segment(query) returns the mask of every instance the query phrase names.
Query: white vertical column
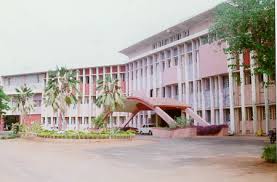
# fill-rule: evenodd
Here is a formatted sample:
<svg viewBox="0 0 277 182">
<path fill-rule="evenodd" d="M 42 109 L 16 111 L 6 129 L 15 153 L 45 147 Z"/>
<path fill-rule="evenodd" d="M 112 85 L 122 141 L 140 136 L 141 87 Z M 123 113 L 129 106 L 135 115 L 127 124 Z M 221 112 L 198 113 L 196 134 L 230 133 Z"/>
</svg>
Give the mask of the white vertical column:
<svg viewBox="0 0 277 182">
<path fill-rule="evenodd" d="M 242 135 L 245 135 L 246 133 L 246 116 L 245 99 L 245 77 L 243 64 L 244 64 L 243 54 L 241 54 L 239 55 L 240 69 L 240 86 L 241 102 L 241 114 L 242 122 L 241 120 L 242 124 Z"/>
<path fill-rule="evenodd" d="M 264 93 L 265 109 L 265 126 L 266 134 L 268 134 L 269 128 L 269 97 L 268 82 L 268 76 L 265 74 L 264 73 L 263 78 L 265 83 L 264 86 Z"/>
<path fill-rule="evenodd" d="M 214 125 L 215 123 L 215 119 L 214 104 L 214 92 L 213 83 L 214 79 L 211 77 L 209 78 L 210 86 L 210 102 L 211 116 L 211 124 Z"/>
<path fill-rule="evenodd" d="M 257 108 L 256 104 L 257 102 L 256 95 L 256 82 L 255 69 L 254 71 L 255 67 L 255 61 L 254 56 L 252 51 L 250 54 L 250 62 L 251 78 L 251 97 L 252 105 L 253 121 L 253 129 L 254 135 L 257 131 Z"/>
<path fill-rule="evenodd" d="M 187 50 L 187 46 L 188 45 L 184 44 L 184 49 L 185 57 L 184 55 L 185 60 L 184 58 L 185 72 L 185 101 L 188 106 L 189 103 L 189 65 L 188 67 L 189 63 L 189 62 Z M 189 117 L 186 113 L 186 118 L 188 119 Z"/>
<path fill-rule="evenodd" d="M 205 121 L 206 119 L 206 112 L 205 97 L 205 93 L 204 95 L 205 87 L 204 86 L 205 82 L 204 84 L 204 79 L 201 79 L 201 91 L 202 105 L 202 117 Z"/>
<path fill-rule="evenodd" d="M 181 50 L 180 46 L 177 46 L 178 58 L 177 73 L 178 90 L 178 101 L 182 101 L 183 97 L 182 99 L 182 67 L 181 54 Z"/>
<path fill-rule="evenodd" d="M 129 63 L 128 66 L 128 74 L 129 72 L 128 81 L 129 85 L 128 89 L 130 89 L 128 91 L 129 95 L 133 95 L 132 92 L 133 94 L 132 87 L 132 83 L 133 85 L 132 78 L 132 70 L 131 63 Z"/>
<path fill-rule="evenodd" d="M 150 59 L 151 58 L 147 57 L 147 96 L 150 97 L 150 88 L 151 74 L 151 70 Z"/>
<path fill-rule="evenodd" d="M 82 99 L 82 103 L 81 110 L 82 120 L 84 124 L 84 116 L 85 118 L 84 114 L 85 116 L 84 110 L 85 112 L 84 108 L 85 104 L 85 69 L 83 69 L 83 86 Z"/>
<path fill-rule="evenodd" d="M 91 120 L 92 116 L 92 98 L 91 100 L 92 94 L 92 70 L 93 69 L 89 68 L 89 128 L 93 127 L 92 126 Z M 76 119 L 75 122 L 76 124 Z"/>
<path fill-rule="evenodd" d="M 224 122 L 223 106 L 223 83 L 222 76 L 219 75 L 218 78 L 218 84 L 219 100 L 219 124 L 223 124 Z"/>
<path fill-rule="evenodd" d="M 196 113 L 197 109 L 197 101 L 196 97 L 197 99 L 196 94 L 196 49 L 195 51 L 196 47 L 195 43 L 196 42 L 192 41 L 192 65 L 193 69 L 192 71 L 193 77 L 192 75 L 193 83 L 193 109 Z"/>
<path fill-rule="evenodd" d="M 174 96 L 175 94 L 174 90 L 175 92 L 174 85 L 172 85 L 170 86 L 171 92 L 171 98 L 174 99 L 176 98 Z"/>
<path fill-rule="evenodd" d="M 231 65 L 233 65 L 233 60 L 232 55 L 228 54 L 228 59 L 227 57 L 228 63 L 228 70 L 229 86 L 229 92 L 230 108 L 230 129 L 232 133 L 235 133 L 235 126 L 234 109 L 234 90 L 233 86 L 234 82 L 233 77 L 233 70 Z"/>
<path fill-rule="evenodd" d="M 153 78 L 152 76 L 153 80 L 152 79 L 153 83 L 153 97 L 157 97 L 156 89 L 157 87 L 157 83 L 156 85 L 157 81 L 156 77 L 157 71 L 156 61 L 156 57 L 154 54 L 152 57 L 153 62 L 152 60 L 153 64 Z"/>
</svg>

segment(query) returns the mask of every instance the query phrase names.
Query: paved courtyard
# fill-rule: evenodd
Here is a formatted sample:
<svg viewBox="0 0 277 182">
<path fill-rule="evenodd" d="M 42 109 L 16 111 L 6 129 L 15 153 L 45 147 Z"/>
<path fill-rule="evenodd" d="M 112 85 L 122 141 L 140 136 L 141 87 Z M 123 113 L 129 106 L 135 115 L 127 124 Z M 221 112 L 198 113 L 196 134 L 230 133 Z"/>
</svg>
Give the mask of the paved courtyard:
<svg viewBox="0 0 277 182">
<path fill-rule="evenodd" d="M 51 141 L 43 141 L 31 139 L 0 140 L 0 181 L 7 182 L 57 182 L 55 181 L 75 182 L 79 181 L 84 182 L 88 181 L 105 182 L 130 182 L 143 181 L 176 182 L 180 181 L 197 182 L 210 181 L 217 182 L 244 182 L 248 181 L 255 182 L 277 182 L 277 166 L 264 163 L 260 158 L 261 150 L 265 141 L 250 138 L 240 137 L 210 138 L 212 137 L 172 140 L 152 138 L 148 136 L 142 136 L 130 141 L 104 141 L 90 142 L 84 141 L 76 142 L 60 140 L 55 142 Z"/>
</svg>

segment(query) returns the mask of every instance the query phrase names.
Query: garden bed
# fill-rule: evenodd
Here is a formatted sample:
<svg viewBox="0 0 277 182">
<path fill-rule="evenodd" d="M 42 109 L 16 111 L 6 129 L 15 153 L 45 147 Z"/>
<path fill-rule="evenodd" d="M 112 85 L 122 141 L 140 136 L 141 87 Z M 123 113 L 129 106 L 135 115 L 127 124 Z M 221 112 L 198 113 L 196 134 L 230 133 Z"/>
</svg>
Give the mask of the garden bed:
<svg viewBox="0 0 277 182">
<path fill-rule="evenodd" d="M 73 131 L 69 131 L 61 132 L 44 130 L 38 133 L 37 134 L 38 137 L 46 138 L 61 139 L 131 139 L 136 135 L 132 132 L 121 132 L 123 131 L 115 132 L 91 132 Z"/>
</svg>

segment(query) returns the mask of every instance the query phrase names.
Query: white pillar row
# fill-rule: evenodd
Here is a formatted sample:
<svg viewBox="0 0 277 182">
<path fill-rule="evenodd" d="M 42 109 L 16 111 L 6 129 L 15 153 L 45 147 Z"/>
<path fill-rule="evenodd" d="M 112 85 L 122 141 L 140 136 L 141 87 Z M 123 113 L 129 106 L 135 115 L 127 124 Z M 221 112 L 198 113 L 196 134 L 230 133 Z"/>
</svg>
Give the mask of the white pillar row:
<svg viewBox="0 0 277 182">
<path fill-rule="evenodd" d="M 213 81 L 214 81 L 213 77 L 211 77 L 209 78 L 210 86 L 210 102 L 211 118 L 211 124 L 214 125 L 215 123 L 215 119 L 214 104 L 214 92 Z"/>
<path fill-rule="evenodd" d="M 161 55 L 161 51 L 159 54 L 160 54 L 159 67 L 159 84 L 160 94 L 160 98 L 164 97 L 163 96 L 163 88 L 162 90 L 163 86 L 163 83 L 162 85 L 163 81 L 163 65 L 164 59 Z"/>
<path fill-rule="evenodd" d="M 92 86 L 93 88 L 92 79 L 93 81 L 92 74 L 92 70 L 93 69 L 89 68 L 89 128 L 92 128 L 92 122 L 91 124 L 92 120 L 91 122 L 92 114 L 92 97 L 91 99 L 92 95 Z M 75 123 L 76 125 L 76 120 Z"/>
<path fill-rule="evenodd" d="M 233 59 L 232 55 L 228 54 L 227 60 L 228 62 L 228 70 L 229 86 L 229 94 L 230 110 L 230 131 L 233 133 L 235 133 L 235 125 L 234 108 L 234 86 L 233 73 L 233 69 L 231 65 L 233 65 L 234 60 Z"/>
<path fill-rule="evenodd" d="M 156 59 L 156 55 L 152 55 L 153 70 L 152 80 L 153 79 L 152 81 L 153 87 L 152 86 L 153 90 L 153 96 L 154 98 L 157 97 L 156 89 L 157 87 L 156 82 L 157 84 L 156 76 L 157 72 L 157 68 L 156 63 L 157 62 Z"/>
<path fill-rule="evenodd" d="M 192 63 L 193 71 L 192 69 L 193 78 L 192 76 L 193 82 L 193 108 L 194 112 L 197 112 L 197 101 L 196 97 L 197 99 L 196 94 L 196 52 L 195 48 L 196 50 L 196 44 L 195 46 L 196 42 L 194 41 L 190 42 L 192 43 Z"/>
<path fill-rule="evenodd" d="M 150 97 L 150 84 L 151 78 L 150 80 L 151 76 L 151 68 L 150 59 L 149 57 L 145 58 L 147 59 L 147 64 L 146 62 L 147 66 L 147 80 L 146 78 L 147 84 L 147 88 L 146 86 L 147 90 L 146 88 L 147 92 L 147 96 Z M 147 113 L 147 121 L 149 117 L 150 119 L 151 117 L 151 113 L 149 110 Z"/>
<path fill-rule="evenodd" d="M 257 108 L 256 103 L 257 105 L 256 92 L 256 82 L 255 69 L 254 71 L 255 67 L 255 61 L 253 52 L 251 52 L 250 55 L 250 62 L 251 78 L 251 97 L 252 105 L 253 121 L 253 129 L 254 135 L 257 131 Z"/>
<path fill-rule="evenodd" d="M 128 92 L 131 97 L 132 93 L 132 71 L 131 64 L 128 64 L 128 74 L 129 72 L 128 81 L 128 86 L 129 84 Z"/>
<path fill-rule="evenodd" d="M 265 73 L 263 76 L 263 78 L 265 83 L 264 86 L 264 94 L 265 110 L 265 129 L 266 134 L 268 134 L 269 128 L 269 97 L 268 82 L 268 77 Z"/>
<path fill-rule="evenodd" d="M 244 68 L 243 64 L 244 64 L 243 54 L 241 54 L 239 55 L 240 71 L 240 86 L 241 102 L 241 119 L 242 117 L 241 123 L 242 135 L 245 135 L 246 133 L 246 116 L 245 99 L 245 79 Z"/>
<path fill-rule="evenodd" d="M 202 104 L 201 102 L 202 106 L 202 117 L 205 121 L 206 119 L 206 110 L 205 107 L 206 109 L 205 100 L 205 96 L 204 92 L 205 90 L 204 85 L 204 81 L 202 78 L 201 83 L 201 92 Z"/>
<path fill-rule="evenodd" d="M 72 113 L 76 116 L 79 116 L 80 104 L 80 99 L 79 101 L 80 97 L 79 93 L 76 94 L 77 98 L 77 101 L 78 99 L 77 104 L 75 108 L 75 112 Z M 76 76 L 79 81 L 80 75 L 80 74 L 79 70 L 77 70 L 76 75 Z M 77 88 L 79 89 L 80 88 L 80 84 L 78 82 L 77 84 Z"/>
<path fill-rule="evenodd" d="M 177 46 L 178 58 L 177 73 L 178 89 L 178 101 L 182 101 L 183 100 L 182 95 L 182 67 L 181 54 L 181 50 L 180 46 Z"/>
<path fill-rule="evenodd" d="M 185 101 L 188 106 L 189 103 L 189 69 L 188 64 L 189 66 L 189 60 L 187 50 L 187 45 L 185 42 L 184 47 L 184 51 L 185 55 L 184 58 L 185 74 Z M 189 119 L 189 117 L 186 113 L 186 118 Z"/>
<path fill-rule="evenodd" d="M 223 83 L 222 76 L 219 75 L 218 78 L 218 84 L 219 100 L 219 124 L 224 124 L 224 120 L 223 107 Z"/>
</svg>

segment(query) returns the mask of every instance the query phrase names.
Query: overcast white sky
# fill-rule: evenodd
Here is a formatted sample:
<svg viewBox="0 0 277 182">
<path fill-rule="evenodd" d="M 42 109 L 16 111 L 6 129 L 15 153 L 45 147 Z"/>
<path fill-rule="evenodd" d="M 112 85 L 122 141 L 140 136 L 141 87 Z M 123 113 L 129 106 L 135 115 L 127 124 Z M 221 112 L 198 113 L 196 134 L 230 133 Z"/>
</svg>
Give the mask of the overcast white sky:
<svg viewBox="0 0 277 182">
<path fill-rule="evenodd" d="M 82 67 L 109 64 L 123 63 L 127 58 L 119 53 L 118 51 L 180 22 L 198 13 L 206 10 L 218 4 L 221 0 L 0 0 L 0 75 L 5 74 L 11 74 L 24 72 L 43 71 L 53 68 L 57 65 L 63 65 L 69 68 L 74 67 Z"/>
</svg>

